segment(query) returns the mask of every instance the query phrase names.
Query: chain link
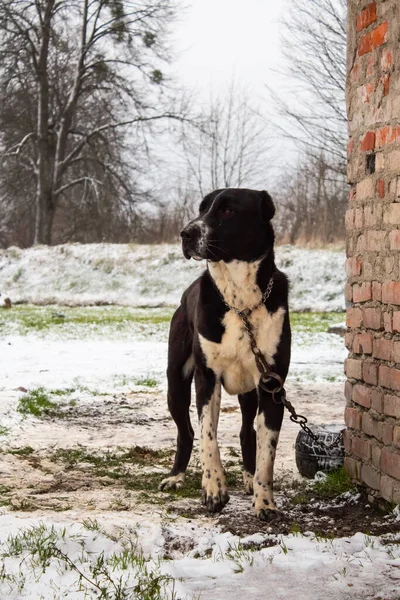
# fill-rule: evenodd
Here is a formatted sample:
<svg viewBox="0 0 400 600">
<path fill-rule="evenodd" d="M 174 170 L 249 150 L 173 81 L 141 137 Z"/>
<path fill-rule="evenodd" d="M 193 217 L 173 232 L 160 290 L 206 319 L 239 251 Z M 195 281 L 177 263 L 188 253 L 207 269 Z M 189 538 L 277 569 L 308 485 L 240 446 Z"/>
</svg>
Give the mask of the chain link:
<svg viewBox="0 0 400 600">
<path fill-rule="evenodd" d="M 281 392 L 281 396 L 277 401 L 275 398 L 275 391 L 273 394 L 274 401 L 277 403 L 282 403 L 286 409 L 290 412 L 290 420 L 295 423 L 299 425 L 305 433 L 311 437 L 316 444 L 327 449 L 332 449 L 338 447 L 343 444 L 343 436 L 345 429 L 341 430 L 335 441 L 329 444 L 324 442 L 315 435 L 313 431 L 309 428 L 307 424 L 308 420 L 305 416 L 297 414 L 295 409 L 291 403 L 286 396 L 286 391 L 282 388 Z"/>
</svg>

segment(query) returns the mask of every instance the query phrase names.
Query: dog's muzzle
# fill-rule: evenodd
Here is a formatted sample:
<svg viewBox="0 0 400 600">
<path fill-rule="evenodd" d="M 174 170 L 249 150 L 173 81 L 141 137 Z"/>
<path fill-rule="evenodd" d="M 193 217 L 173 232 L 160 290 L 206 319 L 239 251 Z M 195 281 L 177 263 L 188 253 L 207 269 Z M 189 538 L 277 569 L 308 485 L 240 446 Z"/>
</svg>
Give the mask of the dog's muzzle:
<svg viewBox="0 0 400 600">
<path fill-rule="evenodd" d="M 201 229 L 199 225 L 190 223 L 182 230 L 180 234 L 182 239 L 182 245 L 183 253 L 186 259 L 194 258 L 196 260 L 202 260 L 199 247 L 201 242 L 202 233 Z"/>
</svg>

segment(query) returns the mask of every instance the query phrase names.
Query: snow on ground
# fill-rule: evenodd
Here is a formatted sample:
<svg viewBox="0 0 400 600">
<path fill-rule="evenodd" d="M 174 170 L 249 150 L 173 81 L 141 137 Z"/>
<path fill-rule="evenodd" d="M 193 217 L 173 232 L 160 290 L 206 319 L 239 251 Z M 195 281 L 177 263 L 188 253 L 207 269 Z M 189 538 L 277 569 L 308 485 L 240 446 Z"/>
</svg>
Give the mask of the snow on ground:
<svg viewBox="0 0 400 600">
<path fill-rule="evenodd" d="M 178 245 L 93 244 L 89 245 L 68 244 L 52 247 L 38 247 L 22 250 L 14 247 L 0 251 L 0 292 L 15 302 L 26 302 L 38 304 L 63 304 L 78 305 L 102 303 L 137 306 L 177 305 L 184 288 L 203 271 L 205 264 L 185 260 Z M 290 246 L 281 246 L 276 249 L 277 264 L 288 276 L 291 282 L 291 310 L 335 311 L 344 309 L 345 257 L 342 251 L 308 250 Z"/>
<path fill-rule="evenodd" d="M 33 310 L 23 306 L 0 313 L 0 425 L 1 455 L 0 478 L 0 598 L 132 598 L 240 600 L 245 592 L 251 598 L 334 600 L 399 600 L 400 575 L 400 540 L 359 534 L 332 540 L 311 533 L 278 535 L 262 532 L 240 537 L 223 531 L 215 519 L 197 512 L 201 494 L 162 504 L 159 492 L 151 491 L 146 498 L 122 485 L 132 474 L 125 462 L 119 480 L 99 470 L 96 457 L 107 457 L 111 465 L 112 453 L 137 446 L 166 452 L 166 459 L 139 466 L 133 475 L 140 482 L 153 474 L 158 482 L 170 464 L 176 433 L 167 413 L 165 367 L 169 310 L 108 307 L 77 309 L 57 306 Z M 112 303 L 135 306 L 175 305 L 185 287 L 204 267 L 182 259 L 178 246 L 108 246 L 102 244 L 85 247 L 72 245 L 26 250 L 11 249 L 0 252 L 0 289 L 14 301 L 68 304 Z M 298 321 L 294 331 L 293 361 L 286 391 L 293 404 L 314 423 L 343 423 L 343 361 L 346 355 L 342 338 Z M 292 309 L 343 309 L 343 253 L 303 251 L 284 246 L 278 249 L 278 263 L 292 279 Z M 222 458 L 232 471 L 238 468 L 239 416 L 236 399 L 224 395 L 219 428 Z M 24 416 L 16 410 L 24 389 L 32 390 L 41 386 L 60 401 L 61 414 L 53 417 Z M 298 428 L 286 416 L 278 448 L 276 474 L 297 477 L 293 447 Z M 229 518 L 251 511 L 251 500 L 235 488 L 226 511 Z M 149 581 L 161 590 L 158 595 L 149 596 Z M 197 433 L 192 468 L 198 470 Z M 276 501 L 282 504 L 286 489 L 280 490 Z M 126 596 L 116 594 L 118 584 Z M 101 595 L 100 588 L 106 589 L 109 596 Z M 196 516 L 185 515 L 182 507 Z"/>
<path fill-rule="evenodd" d="M 241 539 L 229 533 L 221 533 L 212 526 L 192 524 L 185 532 L 180 522 L 163 522 L 155 512 L 147 518 L 116 514 L 102 520 L 100 528 L 96 521 L 87 519 L 84 526 L 59 517 L 51 519 L 20 518 L 14 515 L 0 522 L 0 553 L 6 554 L 0 585 L 0 596 L 15 600 L 21 598 L 128 598 L 140 600 L 147 598 L 177 599 L 211 598 L 218 600 L 249 598 L 255 599 L 296 600 L 310 598 L 314 600 L 395 600 L 399 598 L 400 568 L 400 544 L 380 540 L 358 533 L 353 536 L 332 540 L 323 540 L 310 532 L 304 535 L 270 536 L 258 533 Z M 186 535 L 192 549 L 183 556 L 172 549 L 168 542 Z M 145 595 L 149 573 L 162 589 L 160 596 Z M 140 548 L 144 549 L 146 573 L 138 560 L 132 559 Z M 41 538 L 41 553 L 33 556 L 29 552 L 37 542 L 33 535 Z M 95 586 L 102 587 L 111 595 L 101 596 Z M 42 560 L 46 548 L 50 549 L 50 559 Z M 115 588 L 127 594 L 116 595 Z M 160 579 L 164 575 L 172 578 Z M 102 559 L 99 567 L 98 556 Z"/>
</svg>

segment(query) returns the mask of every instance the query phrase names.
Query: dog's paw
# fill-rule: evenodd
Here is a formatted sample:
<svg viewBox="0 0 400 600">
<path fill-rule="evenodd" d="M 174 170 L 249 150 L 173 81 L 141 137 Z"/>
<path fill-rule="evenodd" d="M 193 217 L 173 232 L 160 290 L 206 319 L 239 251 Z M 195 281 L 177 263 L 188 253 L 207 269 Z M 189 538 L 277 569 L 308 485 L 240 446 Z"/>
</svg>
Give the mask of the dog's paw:
<svg viewBox="0 0 400 600">
<path fill-rule="evenodd" d="M 185 478 L 185 474 L 184 473 L 180 473 L 174 476 L 170 476 L 162 480 L 160 484 L 159 485 L 159 490 L 161 491 L 173 489 L 181 489 L 184 485 Z"/>
<path fill-rule="evenodd" d="M 275 519 L 280 513 L 277 508 L 273 500 L 265 497 L 261 497 L 258 493 L 253 500 L 253 505 L 255 512 L 256 517 L 264 521 L 271 521 Z"/>
<path fill-rule="evenodd" d="M 272 522 L 280 518 L 281 513 L 280 511 L 276 509 L 266 508 L 262 508 L 258 510 L 256 510 L 256 517 L 261 520 L 265 522 Z"/>
<path fill-rule="evenodd" d="M 247 471 L 243 471 L 243 479 L 244 489 L 245 493 L 249 495 L 253 494 L 253 483 L 254 475 Z"/>
<path fill-rule="evenodd" d="M 224 475 L 222 474 L 216 475 L 210 478 L 203 477 L 202 486 L 202 503 L 210 513 L 220 512 L 222 510 L 229 500 L 229 496 Z"/>
</svg>

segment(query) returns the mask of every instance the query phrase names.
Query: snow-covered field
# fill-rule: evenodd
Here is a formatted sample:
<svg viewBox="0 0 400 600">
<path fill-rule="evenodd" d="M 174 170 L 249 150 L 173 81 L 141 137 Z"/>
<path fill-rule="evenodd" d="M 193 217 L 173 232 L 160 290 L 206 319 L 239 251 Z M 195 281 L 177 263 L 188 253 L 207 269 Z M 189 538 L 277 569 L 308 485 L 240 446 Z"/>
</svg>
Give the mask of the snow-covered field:
<svg viewBox="0 0 400 600">
<path fill-rule="evenodd" d="M 150 247 L 102 245 L 0 251 L 0 291 L 14 301 L 35 302 L 42 306 L 22 306 L 0 311 L 0 598 L 26 598 L 195 599 L 241 599 L 245 591 L 249 598 L 336 600 L 354 599 L 399 600 L 400 579 L 400 538 L 347 534 L 332 517 L 320 517 L 318 534 L 312 533 L 314 514 L 309 517 L 310 532 L 298 533 L 294 522 L 291 533 L 274 532 L 251 517 L 251 500 L 240 491 L 239 416 L 236 398 L 224 396 L 219 429 L 222 458 L 232 478 L 230 502 L 221 517 L 236 525 L 244 514 L 252 533 L 231 534 L 219 518 L 206 516 L 200 508 L 200 490 L 192 489 L 182 496 L 157 492 L 157 485 L 171 464 L 176 432 L 167 412 L 165 370 L 168 321 L 185 286 L 203 267 L 183 259 L 177 246 Z M 343 320 L 343 315 L 293 314 L 293 358 L 286 392 L 298 411 L 315 423 L 343 423 L 343 361 L 346 356 L 342 338 L 326 333 L 327 326 Z M 292 280 L 292 309 L 339 310 L 343 308 L 343 253 L 315 252 L 284 247 L 278 249 L 278 262 Z M 294 461 L 294 443 L 298 428 L 286 416 L 277 452 L 278 505 L 286 506 L 286 482 L 299 478 Z M 52 404 L 38 417 L 22 408 L 32 392 Z M 197 435 L 189 480 L 198 481 Z M 336 531 L 337 539 L 330 539 L 321 534 L 323 520 Z M 97 302 L 121 305 L 79 307 Z M 387 517 L 395 524 L 399 512 Z M 45 306 L 51 300 L 59 306 Z"/>
<path fill-rule="evenodd" d="M 175 306 L 179 302 L 182 290 L 204 270 L 204 264 L 184 260 L 180 247 L 175 245 L 96 244 L 86 245 L 68 244 L 55 247 L 38 247 L 22 250 L 15 248 L 0 251 L 0 292 L 15 302 L 26 302 L 38 304 L 62 304 L 79 305 L 105 303 L 132 306 Z M 290 246 L 281 246 L 276 249 L 277 265 L 289 276 L 291 283 L 291 310 L 332 311 L 344 310 L 345 258 L 343 251 L 305 250 Z"/>
</svg>

